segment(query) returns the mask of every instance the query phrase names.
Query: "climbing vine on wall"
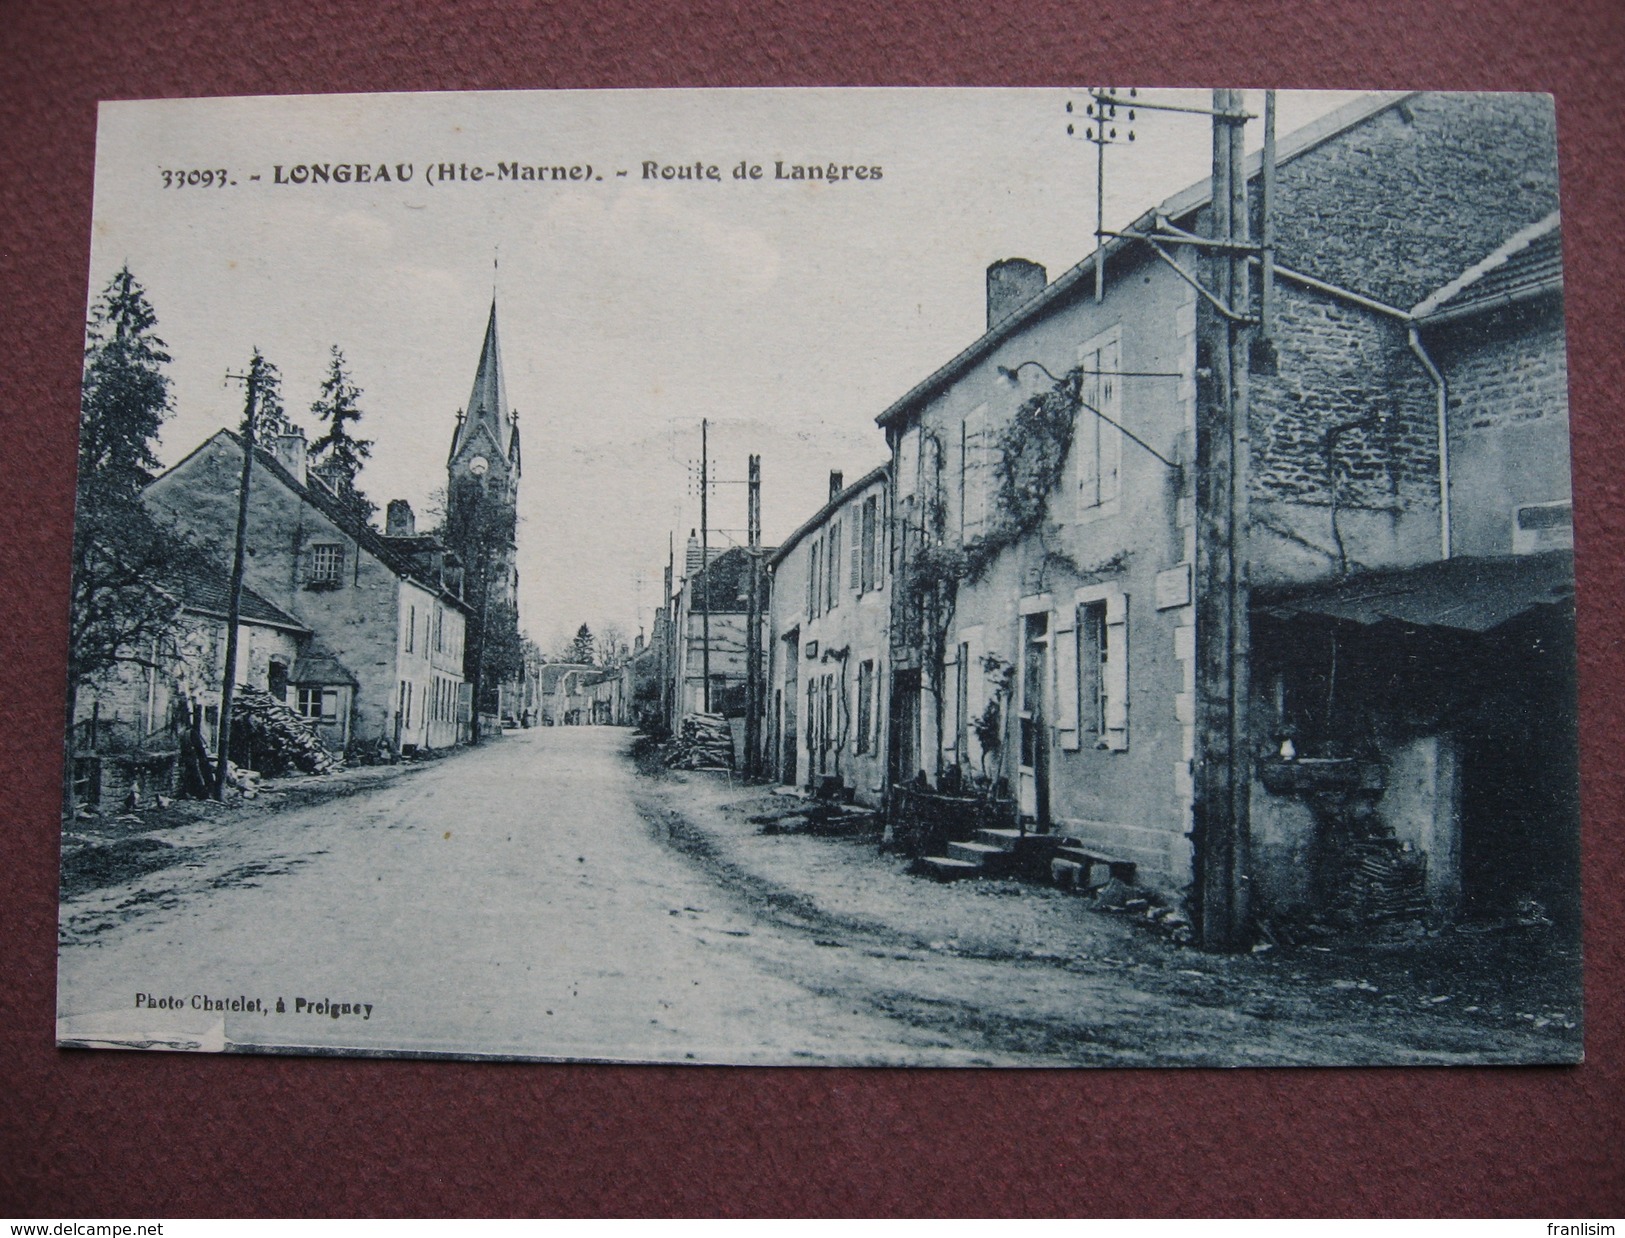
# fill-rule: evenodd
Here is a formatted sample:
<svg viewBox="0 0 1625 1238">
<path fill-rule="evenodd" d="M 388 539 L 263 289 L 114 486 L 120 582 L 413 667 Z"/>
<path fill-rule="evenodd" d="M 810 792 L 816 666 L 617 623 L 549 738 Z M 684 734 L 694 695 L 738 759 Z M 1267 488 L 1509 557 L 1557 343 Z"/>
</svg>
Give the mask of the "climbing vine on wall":
<svg viewBox="0 0 1625 1238">
<path fill-rule="evenodd" d="M 1039 531 L 1047 514 L 1049 498 L 1061 481 L 1081 404 L 1082 369 L 1073 369 L 1048 390 L 1027 398 L 999 433 L 995 472 L 997 487 L 994 515 L 988 532 L 967 550 L 969 579 L 977 579 L 1003 551 Z"/>
<path fill-rule="evenodd" d="M 1081 404 L 1082 369 L 1074 369 L 1047 390 L 1026 399 L 998 435 L 994 476 L 997 483 L 986 533 L 962 548 L 947 539 L 947 505 L 942 491 L 947 453 L 939 437 L 925 429 L 922 438 L 918 543 L 910 558 L 904 582 L 906 603 L 918 627 L 923 667 L 941 731 L 947 634 L 951 630 L 960 584 L 981 578 L 1001 553 L 1043 529 L 1050 494 L 1060 484 Z"/>
</svg>

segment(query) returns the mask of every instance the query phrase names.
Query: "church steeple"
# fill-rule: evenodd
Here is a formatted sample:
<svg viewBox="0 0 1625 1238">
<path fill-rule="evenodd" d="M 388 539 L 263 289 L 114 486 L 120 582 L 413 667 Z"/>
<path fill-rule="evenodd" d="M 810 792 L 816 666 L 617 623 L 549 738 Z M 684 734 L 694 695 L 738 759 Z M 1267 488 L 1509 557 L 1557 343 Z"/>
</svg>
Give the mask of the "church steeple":
<svg viewBox="0 0 1625 1238">
<path fill-rule="evenodd" d="M 482 427 L 490 434 L 490 448 L 500 459 L 508 456 L 513 438 L 513 430 L 503 377 L 498 340 L 496 301 L 493 297 L 480 357 L 464 418 L 458 427 L 451 455 L 454 460 L 462 453 L 469 442 L 478 436 Z"/>
</svg>

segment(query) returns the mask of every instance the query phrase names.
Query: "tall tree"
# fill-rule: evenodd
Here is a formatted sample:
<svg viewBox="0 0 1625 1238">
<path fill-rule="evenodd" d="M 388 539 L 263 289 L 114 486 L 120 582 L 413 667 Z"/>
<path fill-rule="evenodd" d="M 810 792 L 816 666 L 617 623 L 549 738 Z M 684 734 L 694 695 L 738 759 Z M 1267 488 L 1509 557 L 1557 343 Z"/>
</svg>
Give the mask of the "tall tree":
<svg viewBox="0 0 1625 1238">
<path fill-rule="evenodd" d="M 578 629 L 570 648 L 570 661 L 590 665 L 596 663 L 596 643 L 588 625 L 583 622 Z"/>
<path fill-rule="evenodd" d="M 162 645 L 172 638 L 178 618 L 171 537 L 150 516 L 140 497 L 158 464 L 155 447 L 158 430 L 171 408 L 170 384 L 163 368 L 171 359 L 155 330 L 157 318 L 144 290 L 126 266 L 117 273 L 91 309 L 86 329 L 71 590 L 68 696 L 66 707 L 66 798 L 71 809 L 78 692 L 123 662 L 154 662 Z"/>
<path fill-rule="evenodd" d="M 505 578 L 507 560 L 504 549 L 512 546 L 517 532 L 517 514 L 490 478 L 464 474 L 453 483 L 442 532 L 448 546 L 455 550 L 465 565 L 463 596 L 473 609 L 465 651 L 465 675 L 476 684 L 480 710 L 489 713 L 497 708 L 501 685 L 518 677 L 523 667 L 522 637 L 518 629 L 516 607 L 509 601 Z"/>
<path fill-rule="evenodd" d="M 311 405 L 311 413 L 327 429 L 311 446 L 315 469 L 341 497 L 352 503 L 364 518 L 369 518 L 377 509 L 357 487 L 357 477 L 372 451 L 373 442 L 356 436 L 352 429 L 363 417 L 359 402 L 362 391 L 351 379 L 341 350 L 335 343 L 331 350 L 329 373 L 321 385 L 319 398 Z"/>
<path fill-rule="evenodd" d="M 617 623 L 611 622 L 608 626 L 602 629 L 595 642 L 598 664 L 607 667 L 619 666 L 627 656 L 627 642 L 624 629 Z"/>
<path fill-rule="evenodd" d="M 281 393 L 281 376 L 278 367 L 268 361 L 257 346 L 253 349 L 248 368 L 248 375 L 254 386 L 255 400 L 254 428 L 256 441 L 268 447 L 276 436 L 292 429 L 292 424 L 287 417 Z"/>
</svg>

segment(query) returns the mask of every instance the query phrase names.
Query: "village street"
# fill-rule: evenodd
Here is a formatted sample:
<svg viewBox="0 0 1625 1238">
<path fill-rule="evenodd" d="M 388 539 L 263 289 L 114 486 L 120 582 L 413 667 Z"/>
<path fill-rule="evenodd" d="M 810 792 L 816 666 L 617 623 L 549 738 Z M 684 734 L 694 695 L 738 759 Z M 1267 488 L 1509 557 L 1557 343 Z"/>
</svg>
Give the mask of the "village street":
<svg viewBox="0 0 1625 1238">
<path fill-rule="evenodd" d="M 1001 881 L 940 885 L 914 877 L 870 840 L 769 831 L 749 820 L 786 799 L 718 775 L 639 772 L 628 729 L 586 727 L 524 730 L 446 760 L 414 765 L 344 796 L 235 819 L 228 813 L 169 833 L 175 863 L 63 896 L 59 1033 L 64 1043 L 512 1055 L 646 1061 L 1044 1065 L 1528 1061 L 1577 1052 L 1579 1011 L 1540 1005 L 1522 961 L 1489 960 L 1486 952 L 1537 953 L 1556 970 L 1549 992 L 1564 993 L 1579 962 L 1528 929 L 1351 951 L 1315 948 L 1226 957 L 1200 954 L 1056 890 Z M 1463 966 L 1463 950 L 1477 951 L 1485 966 Z"/>
</svg>

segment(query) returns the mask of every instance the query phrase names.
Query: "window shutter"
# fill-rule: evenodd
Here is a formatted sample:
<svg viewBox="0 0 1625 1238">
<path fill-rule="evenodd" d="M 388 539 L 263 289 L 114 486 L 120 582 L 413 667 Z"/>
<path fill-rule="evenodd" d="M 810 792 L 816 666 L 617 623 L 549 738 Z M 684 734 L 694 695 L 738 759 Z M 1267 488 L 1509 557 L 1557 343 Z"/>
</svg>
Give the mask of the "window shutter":
<svg viewBox="0 0 1625 1238">
<path fill-rule="evenodd" d="M 1118 497 L 1121 459 L 1121 432 L 1112 425 L 1100 422 L 1100 441 L 1099 481 L 1101 502 Z M 1114 340 L 1098 353 L 1099 368 L 1103 373 L 1099 380 L 1100 401 L 1097 406 L 1115 424 L 1122 425 L 1120 390 L 1120 380 L 1115 376 L 1119 370 L 1120 345 Z"/>
<path fill-rule="evenodd" d="M 1061 749 L 1075 752 L 1080 749 L 1078 650 L 1076 625 L 1077 606 L 1056 610 L 1053 619 L 1053 645 L 1055 676 L 1055 707 L 1056 727 Z"/>
<path fill-rule="evenodd" d="M 1105 718 L 1107 747 L 1115 751 L 1127 750 L 1128 743 L 1128 594 L 1114 593 L 1106 597 L 1106 615 L 1105 636 L 1106 654 L 1103 669 L 1105 680 Z"/>
<path fill-rule="evenodd" d="M 960 732 L 958 713 L 958 701 L 959 647 L 955 644 L 945 659 L 942 680 L 944 697 L 942 714 L 943 722 L 943 734 L 940 738 L 941 747 L 950 764 L 957 763 L 965 755 L 958 752 L 958 739 Z"/>
<path fill-rule="evenodd" d="M 969 538 L 981 535 L 986 518 L 988 479 L 987 424 L 987 405 L 980 405 L 965 420 L 962 431 L 964 459 L 963 464 L 964 483 L 961 503 L 965 536 Z"/>
</svg>

